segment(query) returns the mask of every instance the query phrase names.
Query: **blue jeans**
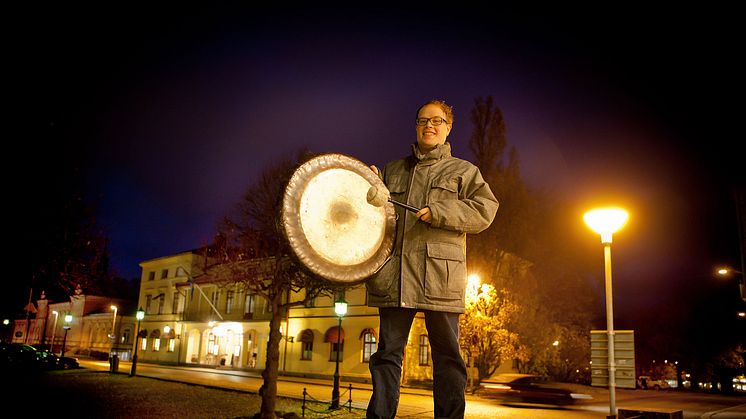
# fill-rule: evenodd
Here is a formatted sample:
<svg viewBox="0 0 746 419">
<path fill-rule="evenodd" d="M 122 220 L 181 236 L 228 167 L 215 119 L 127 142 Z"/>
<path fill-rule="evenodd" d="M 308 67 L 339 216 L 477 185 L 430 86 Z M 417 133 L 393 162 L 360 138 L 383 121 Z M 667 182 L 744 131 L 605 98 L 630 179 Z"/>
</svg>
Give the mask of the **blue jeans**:
<svg viewBox="0 0 746 419">
<path fill-rule="evenodd" d="M 434 418 L 463 418 L 465 409 L 465 390 L 467 379 L 466 367 L 459 350 L 459 328 L 458 324 L 459 314 L 433 311 L 423 311 L 430 345 L 432 350 Z M 408 339 L 411 326 L 417 310 L 402 308 L 379 308 L 380 326 L 380 337 L 377 351 L 370 357 L 369 366 L 372 378 L 373 393 L 367 408 L 367 419 L 394 418 L 396 414 L 400 395 L 400 382 L 404 349 Z"/>
</svg>

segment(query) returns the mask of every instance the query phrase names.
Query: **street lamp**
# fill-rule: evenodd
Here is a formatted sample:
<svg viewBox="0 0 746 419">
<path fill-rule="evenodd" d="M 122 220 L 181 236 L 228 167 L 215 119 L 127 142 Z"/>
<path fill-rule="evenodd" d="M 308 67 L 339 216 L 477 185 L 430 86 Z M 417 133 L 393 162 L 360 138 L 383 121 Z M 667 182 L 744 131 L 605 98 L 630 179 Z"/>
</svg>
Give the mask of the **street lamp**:
<svg viewBox="0 0 746 419">
<path fill-rule="evenodd" d="M 140 306 L 136 313 L 137 322 L 136 335 L 135 342 L 134 353 L 131 366 L 130 377 L 135 375 L 136 373 L 137 356 L 139 336 L 140 332 L 140 321 L 144 318 L 145 312 Z"/>
<path fill-rule="evenodd" d="M 110 338 L 111 342 L 110 355 L 110 368 L 111 372 L 117 372 L 118 366 L 118 357 L 116 354 L 115 350 L 116 334 L 115 330 L 117 313 L 118 307 L 115 305 L 111 305 L 110 307 L 114 312 L 112 326 L 112 330 Z"/>
<path fill-rule="evenodd" d="M 742 299 L 746 302 L 746 285 L 744 279 L 744 273 L 740 271 L 730 268 L 726 267 L 722 267 L 717 270 L 717 274 L 726 277 L 731 275 L 735 273 L 740 275 L 740 280 L 738 281 L 740 294 Z"/>
<path fill-rule="evenodd" d="M 71 328 L 71 324 L 73 317 L 69 312 L 65 314 L 64 321 L 64 325 L 63 327 L 65 331 L 62 348 L 61 347 L 60 357 L 64 356 L 66 345 L 66 340 L 68 332 Z"/>
<path fill-rule="evenodd" d="M 605 287 L 608 346 L 609 380 L 609 387 L 610 417 L 616 417 L 615 383 L 615 374 L 616 368 L 614 354 L 614 336 L 612 294 L 611 246 L 613 233 L 617 231 L 624 226 L 628 218 L 628 213 L 624 210 L 620 208 L 607 207 L 591 210 L 585 213 L 584 218 L 585 223 L 593 230 L 601 235 L 601 241 L 604 247 L 605 273 Z"/>
<path fill-rule="evenodd" d="M 55 341 L 56 331 L 57 321 L 58 323 L 59 312 L 55 310 L 51 311 L 55 316 L 55 320 L 53 329 L 53 333 L 50 345 L 49 352 L 53 354 L 53 348 Z"/>
<path fill-rule="evenodd" d="M 330 409 L 339 409 L 339 400 L 340 396 L 339 391 L 340 380 L 339 373 L 339 366 L 341 347 L 341 335 L 342 331 L 341 327 L 342 319 L 347 312 L 347 303 L 341 295 L 339 300 L 335 302 L 335 312 L 338 317 L 337 344 L 336 351 L 336 360 L 334 378 L 331 404 Z"/>
</svg>

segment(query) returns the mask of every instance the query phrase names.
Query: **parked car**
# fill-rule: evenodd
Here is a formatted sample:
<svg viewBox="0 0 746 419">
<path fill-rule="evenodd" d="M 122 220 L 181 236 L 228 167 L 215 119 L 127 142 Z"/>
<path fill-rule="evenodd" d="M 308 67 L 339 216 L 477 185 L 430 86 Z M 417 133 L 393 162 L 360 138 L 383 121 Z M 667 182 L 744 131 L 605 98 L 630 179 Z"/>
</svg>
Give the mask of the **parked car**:
<svg viewBox="0 0 746 419">
<path fill-rule="evenodd" d="M 0 345 L 0 368 L 7 369 L 22 369 L 37 368 L 40 366 L 35 348 L 29 345 L 18 343 L 12 343 L 2 342 Z"/>
<path fill-rule="evenodd" d="M 64 369 L 79 368 L 80 366 L 77 358 L 65 356 L 59 356 L 53 353 L 49 352 L 45 350 L 39 350 L 35 348 L 38 361 L 43 364 L 46 368 L 53 369 Z"/>
<path fill-rule="evenodd" d="M 658 379 L 653 379 L 649 376 L 639 376 L 637 380 L 638 384 L 638 388 L 644 389 L 648 389 L 661 390 L 668 389 L 671 387 L 666 380 Z"/>
<path fill-rule="evenodd" d="M 9 369 L 28 370 L 67 369 L 79 367 L 79 363 L 77 358 L 64 356 L 61 357 L 46 351 L 40 350 L 33 346 L 21 343 L 2 343 L 0 346 L 0 367 Z"/>
<path fill-rule="evenodd" d="M 520 403 L 545 404 L 558 406 L 571 405 L 582 399 L 590 399 L 591 395 L 575 393 L 569 389 L 563 387 L 559 384 L 550 382 L 546 377 L 528 374 L 501 374 L 492 378 L 482 381 L 480 391 L 483 396 L 497 398 L 506 403 Z"/>
</svg>

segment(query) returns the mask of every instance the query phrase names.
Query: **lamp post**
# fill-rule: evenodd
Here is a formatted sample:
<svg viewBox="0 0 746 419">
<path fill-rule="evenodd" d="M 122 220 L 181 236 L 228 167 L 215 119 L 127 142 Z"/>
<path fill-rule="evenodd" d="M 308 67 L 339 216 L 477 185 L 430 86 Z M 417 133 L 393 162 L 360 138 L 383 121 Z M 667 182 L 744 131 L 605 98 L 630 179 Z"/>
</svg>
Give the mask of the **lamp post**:
<svg viewBox="0 0 746 419">
<path fill-rule="evenodd" d="M 66 340 L 68 332 L 70 329 L 73 316 L 69 313 L 66 313 L 64 319 L 64 325 L 63 327 L 65 331 L 62 348 L 61 347 L 60 357 L 64 356 L 66 345 Z"/>
<path fill-rule="evenodd" d="M 115 351 L 116 334 L 115 330 L 116 324 L 116 320 L 118 307 L 115 305 L 111 305 L 110 308 L 114 311 L 112 325 L 112 331 L 110 337 L 111 342 L 110 355 L 110 372 L 117 372 L 118 368 L 118 357 Z"/>
<path fill-rule="evenodd" d="M 608 376 L 610 412 L 610 418 L 616 418 L 616 408 L 615 389 L 616 385 L 615 378 L 616 364 L 615 366 L 614 343 L 613 308 L 611 253 L 612 234 L 619 230 L 626 222 L 628 218 L 628 214 L 624 209 L 608 207 L 591 210 L 585 213 L 584 220 L 591 229 L 600 234 L 602 243 L 604 247 L 605 273 L 605 287 L 608 347 Z"/>
<path fill-rule="evenodd" d="M 140 322 L 144 317 L 145 313 L 141 306 L 136 313 L 137 323 L 135 343 L 134 351 L 131 368 L 130 376 L 134 376 L 136 374 L 137 356 L 139 338 L 140 330 Z"/>
<path fill-rule="evenodd" d="M 55 320 L 54 324 L 52 337 L 49 350 L 50 353 L 54 353 L 53 348 L 55 341 L 56 331 L 57 321 L 58 323 L 59 312 L 55 310 L 51 311 L 55 316 Z"/>
<path fill-rule="evenodd" d="M 341 326 L 343 316 L 346 314 L 348 305 L 344 298 L 340 296 L 339 300 L 335 302 L 335 312 L 338 317 L 337 344 L 336 349 L 336 358 L 334 378 L 333 384 L 332 399 L 330 409 L 339 409 L 339 400 L 340 396 L 339 391 L 340 380 L 339 373 L 339 366 L 341 347 L 341 335 L 342 331 Z"/>
</svg>

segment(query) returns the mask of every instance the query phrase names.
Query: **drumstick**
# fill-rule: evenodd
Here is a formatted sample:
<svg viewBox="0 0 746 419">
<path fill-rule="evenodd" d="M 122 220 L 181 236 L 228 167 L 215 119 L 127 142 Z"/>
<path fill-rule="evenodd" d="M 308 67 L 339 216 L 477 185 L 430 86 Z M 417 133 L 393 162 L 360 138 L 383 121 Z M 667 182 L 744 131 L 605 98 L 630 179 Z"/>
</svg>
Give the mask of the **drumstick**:
<svg viewBox="0 0 746 419">
<path fill-rule="evenodd" d="M 416 213 L 421 210 L 417 208 L 391 199 L 389 192 L 385 187 L 375 186 L 371 186 L 368 191 L 367 196 L 367 202 L 372 205 L 377 207 L 381 207 L 387 201 L 413 212 Z"/>
</svg>

